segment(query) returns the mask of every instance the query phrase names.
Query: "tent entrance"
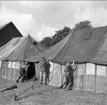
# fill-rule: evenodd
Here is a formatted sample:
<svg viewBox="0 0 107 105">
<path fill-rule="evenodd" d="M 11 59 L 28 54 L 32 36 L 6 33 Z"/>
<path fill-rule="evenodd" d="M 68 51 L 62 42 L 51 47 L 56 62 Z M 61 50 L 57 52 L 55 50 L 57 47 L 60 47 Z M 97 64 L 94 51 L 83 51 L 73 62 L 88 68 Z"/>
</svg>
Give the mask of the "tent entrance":
<svg viewBox="0 0 107 105">
<path fill-rule="evenodd" d="M 29 65 L 27 69 L 27 80 L 32 79 L 34 76 L 35 78 L 36 73 L 35 68 L 35 64 L 33 63 L 28 63 Z"/>
</svg>

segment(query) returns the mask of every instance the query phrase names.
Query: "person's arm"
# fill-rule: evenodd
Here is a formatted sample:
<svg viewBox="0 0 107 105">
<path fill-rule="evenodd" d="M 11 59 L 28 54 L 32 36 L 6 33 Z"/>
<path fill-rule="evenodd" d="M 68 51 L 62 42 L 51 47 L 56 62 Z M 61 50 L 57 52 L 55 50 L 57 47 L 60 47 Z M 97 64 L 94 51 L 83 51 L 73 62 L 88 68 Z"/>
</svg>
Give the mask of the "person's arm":
<svg viewBox="0 0 107 105">
<path fill-rule="evenodd" d="M 74 71 L 77 69 L 77 65 L 75 64 L 72 65 Z"/>
</svg>

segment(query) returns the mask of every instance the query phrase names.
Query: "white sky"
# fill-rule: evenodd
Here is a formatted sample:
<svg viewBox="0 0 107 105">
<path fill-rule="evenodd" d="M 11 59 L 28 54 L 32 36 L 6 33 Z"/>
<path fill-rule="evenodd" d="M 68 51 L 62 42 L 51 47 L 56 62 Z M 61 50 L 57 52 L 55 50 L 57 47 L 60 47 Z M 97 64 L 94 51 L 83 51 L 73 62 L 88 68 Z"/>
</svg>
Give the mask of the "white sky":
<svg viewBox="0 0 107 105">
<path fill-rule="evenodd" d="M 37 40 L 42 40 L 43 37 L 50 36 L 54 35 L 55 31 L 61 29 L 65 26 L 68 26 L 72 28 L 76 23 L 82 20 L 87 20 L 91 21 L 93 26 L 102 26 L 107 25 L 107 2 L 105 1 L 0 1 L 0 25 L 4 24 L 10 21 L 14 21 L 13 22 L 17 27 L 21 33 L 25 36 L 29 34 L 35 38 Z"/>
</svg>

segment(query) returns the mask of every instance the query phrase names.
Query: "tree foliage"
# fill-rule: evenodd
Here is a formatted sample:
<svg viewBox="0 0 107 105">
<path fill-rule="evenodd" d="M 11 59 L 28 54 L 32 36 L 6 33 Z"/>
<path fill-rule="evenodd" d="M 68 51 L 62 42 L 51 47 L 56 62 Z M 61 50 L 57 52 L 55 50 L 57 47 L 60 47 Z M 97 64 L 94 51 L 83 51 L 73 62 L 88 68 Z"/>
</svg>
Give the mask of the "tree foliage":
<svg viewBox="0 0 107 105">
<path fill-rule="evenodd" d="M 65 26 L 63 29 L 56 31 L 54 36 L 52 36 L 52 40 L 54 40 L 52 42 L 54 43 L 51 45 L 54 45 L 60 41 L 68 35 L 71 29 L 70 28 Z"/>
<path fill-rule="evenodd" d="M 40 42 L 44 47 L 49 48 L 51 47 L 60 41 L 68 35 L 71 29 L 70 28 L 65 26 L 63 29 L 56 31 L 55 30 L 55 34 L 51 37 L 46 37 L 41 41 Z M 74 28 L 73 29 L 75 30 L 84 28 L 88 28 L 91 29 L 92 27 L 91 22 L 87 20 L 83 21 L 78 22 L 80 23 L 75 24 Z"/>
<path fill-rule="evenodd" d="M 42 45 L 47 48 L 50 48 L 48 47 L 52 46 L 52 38 L 50 37 L 45 37 L 45 39 L 44 37 L 42 41 L 40 41 L 41 45 Z"/>
<path fill-rule="evenodd" d="M 75 24 L 74 30 L 75 29 L 76 30 L 77 29 L 88 28 L 92 28 L 91 22 L 87 20 L 83 21 L 78 22 L 80 23 Z"/>
<path fill-rule="evenodd" d="M 55 30 L 55 34 L 51 37 L 46 37 L 41 41 L 40 42 L 44 47 L 49 48 L 57 43 L 61 40 L 68 35 L 71 29 L 70 28 L 65 26 L 63 29 L 56 31 Z"/>
</svg>

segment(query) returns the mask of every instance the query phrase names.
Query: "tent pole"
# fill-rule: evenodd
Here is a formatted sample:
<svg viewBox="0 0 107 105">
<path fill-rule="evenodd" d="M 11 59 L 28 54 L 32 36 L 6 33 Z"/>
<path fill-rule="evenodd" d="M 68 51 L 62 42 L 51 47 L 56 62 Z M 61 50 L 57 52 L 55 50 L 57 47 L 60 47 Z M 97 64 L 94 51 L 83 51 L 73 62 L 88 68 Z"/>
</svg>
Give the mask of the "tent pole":
<svg viewBox="0 0 107 105">
<path fill-rule="evenodd" d="M 37 77 L 37 70 L 38 72 L 37 68 L 38 69 L 37 65 L 39 64 L 34 63 L 35 67 L 35 77 Z"/>
<path fill-rule="evenodd" d="M 77 65 L 76 73 L 74 81 L 75 83 L 74 82 L 75 86 L 74 84 L 75 89 L 74 87 L 75 91 L 77 87 L 77 83 L 78 73 L 78 67 Z"/>
<path fill-rule="evenodd" d="M 97 79 L 97 65 L 95 63 L 95 90 L 94 90 L 96 93 L 96 89 Z"/>
<path fill-rule="evenodd" d="M 60 65 L 60 87 L 62 84 L 62 65 Z"/>
<path fill-rule="evenodd" d="M 53 65 L 53 69 L 52 72 L 54 69 L 54 62 Z"/>
<path fill-rule="evenodd" d="M 35 76 L 39 81 L 39 63 L 35 63 L 35 69 L 36 73 L 35 71 Z"/>
<path fill-rule="evenodd" d="M 13 80 L 12 79 L 12 70 L 13 72 L 12 63 L 14 62 L 11 62 L 11 70 L 9 72 L 11 71 L 9 79 Z"/>
<path fill-rule="evenodd" d="M 1 76 L 3 79 L 4 75 L 3 66 L 3 62 L 2 60 L 1 69 Z"/>
<path fill-rule="evenodd" d="M 106 67 L 106 77 L 107 75 L 107 65 Z"/>
<path fill-rule="evenodd" d="M 7 80 L 8 78 L 8 74 L 9 68 L 8 70 L 8 65 L 7 61 L 4 61 L 4 70 L 6 74 L 5 76 Z"/>
<path fill-rule="evenodd" d="M 16 61 L 15 63 L 15 67 L 13 73 L 13 80 L 17 79 L 15 78 L 16 76 Z"/>
<path fill-rule="evenodd" d="M 87 68 L 86 67 L 87 63 L 85 63 L 85 67 L 84 76 L 84 87 L 83 88 L 85 92 L 86 86 L 86 72 Z"/>
<path fill-rule="evenodd" d="M 0 76 L 2 76 L 2 68 L 1 70 L 2 65 L 2 61 L 0 61 Z"/>
</svg>

